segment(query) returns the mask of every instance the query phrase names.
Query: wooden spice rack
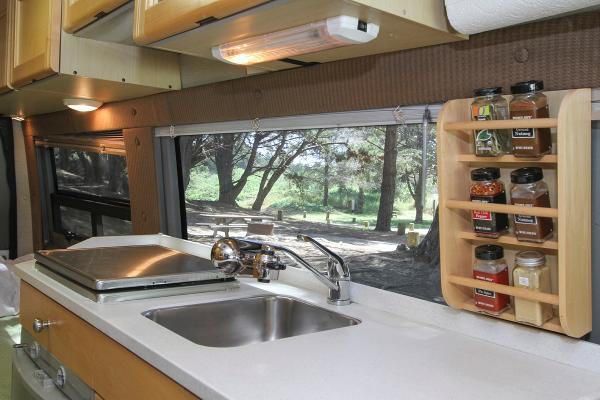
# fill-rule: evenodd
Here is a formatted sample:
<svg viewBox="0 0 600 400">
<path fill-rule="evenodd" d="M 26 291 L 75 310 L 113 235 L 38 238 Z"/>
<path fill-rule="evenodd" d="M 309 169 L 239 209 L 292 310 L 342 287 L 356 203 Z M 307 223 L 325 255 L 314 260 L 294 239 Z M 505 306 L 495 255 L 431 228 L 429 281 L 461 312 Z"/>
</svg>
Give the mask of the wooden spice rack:
<svg viewBox="0 0 600 400">
<path fill-rule="evenodd" d="M 574 337 L 581 337 L 590 332 L 592 325 L 591 298 L 591 89 L 577 89 L 564 91 L 546 92 L 550 107 L 550 118 L 523 120 L 470 121 L 470 99 L 449 100 L 439 114 L 437 126 L 437 142 L 440 232 L 440 257 L 443 298 L 451 307 L 480 313 L 473 301 L 473 288 L 480 288 L 553 305 L 555 316 L 540 328 Z M 550 192 L 552 208 L 529 208 L 510 205 L 473 203 L 469 201 L 470 170 L 485 166 L 501 168 L 501 179 L 509 191 L 511 171 L 524 166 L 542 167 Z M 474 261 L 474 247 L 483 244 L 499 244 L 505 248 L 505 258 L 509 265 L 512 286 L 512 272 L 516 251 L 532 249 L 545 253 L 552 277 L 552 293 L 545 293 L 472 279 L 472 268 Z M 508 155 L 497 157 L 476 157 L 473 153 L 473 130 L 527 128 L 552 128 L 553 154 L 536 159 L 524 159 Z M 512 213 L 554 218 L 555 237 L 541 244 L 518 241 L 512 233 Z M 496 239 L 478 237 L 473 232 L 470 214 L 473 209 L 511 214 L 511 233 Z M 515 322 L 514 310 L 510 308 L 496 318 Z"/>
</svg>

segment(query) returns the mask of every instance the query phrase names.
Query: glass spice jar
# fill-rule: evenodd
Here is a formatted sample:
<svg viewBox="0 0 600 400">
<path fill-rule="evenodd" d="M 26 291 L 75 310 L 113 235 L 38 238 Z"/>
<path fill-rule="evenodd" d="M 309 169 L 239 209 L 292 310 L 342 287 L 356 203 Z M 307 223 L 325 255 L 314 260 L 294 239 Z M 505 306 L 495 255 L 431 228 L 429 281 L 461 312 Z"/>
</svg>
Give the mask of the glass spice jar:
<svg viewBox="0 0 600 400">
<path fill-rule="evenodd" d="M 513 285 L 518 288 L 524 288 L 545 293 L 551 293 L 551 286 L 550 269 L 546 264 L 545 255 L 537 251 L 523 251 L 516 254 L 515 267 L 513 271 Z M 553 317 L 552 305 L 531 300 L 515 297 L 514 301 L 515 315 L 515 320 L 537 326 L 541 326 L 547 321 Z"/>
<path fill-rule="evenodd" d="M 520 82 L 512 86 L 511 89 L 513 96 L 509 106 L 510 110 L 510 118 L 514 120 L 520 120 L 549 117 L 549 111 L 547 97 L 541 91 L 544 87 L 542 81 L 531 80 L 533 81 Z M 550 128 L 516 128 L 512 130 L 512 152 L 515 157 L 524 157 L 537 158 L 552 152 L 552 142 Z"/>
<path fill-rule="evenodd" d="M 543 180 L 543 172 L 541 168 L 537 167 L 526 167 L 515 170 L 511 172 L 511 203 L 514 205 L 528 207 L 551 207 L 550 202 L 549 190 L 547 185 Z M 519 241 L 525 241 L 542 243 L 552 235 L 553 231 L 553 218 L 514 214 L 514 231 L 515 235 Z"/>
<path fill-rule="evenodd" d="M 471 112 L 472 120 L 476 121 L 489 120 L 501 120 L 508 119 L 509 115 L 508 101 L 501 95 L 502 91 L 502 87 L 492 87 L 490 88 L 481 88 L 474 91 L 474 100 L 471 105 Z M 492 157 L 510 153 L 511 151 L 510 130 L 487 129 L 485 130 L 474 130 L 474 154 L 477 156 L 484 156 Z"/>
<path fill-rule="evenodd" d="M 474 202 L 502 204 L 506 204 L 506 194 L 504 184 L 498 180 L 500 177 L 500 168 L 489 167 L 471 170 L 471 176 L 472 184 L 470 188 L 470 200 Z M 508 215 L 505 214 L 473 209 L 471 213 L 474 231 L 479 236 L 496 238 L 508 230 Z"/>
<path fill-rule="evenodd" d="M 473 267 L 473 279 L 504 285 L 509 285 L 509 275 L 507 263 L 504 259 L 503 247 L 496 245 L 483 245 L 475 248 L 475 256 L 476 260 Z M 508 307 L 510 299 L 508 295 L 503 294 L 483 289 L 474 288 L 474 302 L 477 307 L 483 311 L 494 315 L 498 315 Z"/>
</svg>

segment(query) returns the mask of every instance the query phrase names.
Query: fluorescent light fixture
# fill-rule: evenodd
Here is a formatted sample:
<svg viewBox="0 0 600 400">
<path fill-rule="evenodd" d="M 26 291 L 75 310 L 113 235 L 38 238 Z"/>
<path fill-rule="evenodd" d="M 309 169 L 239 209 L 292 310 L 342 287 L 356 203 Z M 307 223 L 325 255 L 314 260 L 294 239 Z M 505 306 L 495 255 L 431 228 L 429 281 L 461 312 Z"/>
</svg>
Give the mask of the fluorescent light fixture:
<svg viewBox="0 0 600 400">
<path fill-rule="evenodd" d="M 12 115 L 11 118 L 13 120 L 18 121 L 20 122 L 25 120 L 25 117 L 18 115 Z"/>
<path fill-rule="evenodd" d="M 81 112 L 86 112 L 93 111 L 99 108 L 103 103 L 99 101 L 88 99 L 64 99 L 63 101 L 64 105 L 74 110 Z"/>
<path fill-rule="evenodd" d="M 219 60 L 233 64 L 248 65 L 269 61 L 277 60 L 308 53 L 355 44 L 366 43 L 376 38 L 379 32 L 379 25 L 362 21 L 355 17 L 341 15 L 313 23 L 219 45 L 212 48 L 212 55 Z"/>
</svg>

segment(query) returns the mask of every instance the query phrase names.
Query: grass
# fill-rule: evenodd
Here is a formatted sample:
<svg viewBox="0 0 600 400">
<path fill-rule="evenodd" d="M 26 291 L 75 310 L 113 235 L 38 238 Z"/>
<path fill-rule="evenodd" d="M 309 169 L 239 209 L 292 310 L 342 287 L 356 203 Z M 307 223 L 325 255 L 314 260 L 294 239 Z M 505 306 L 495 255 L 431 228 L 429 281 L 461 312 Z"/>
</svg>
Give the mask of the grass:
<svg viewBox="0 0 600 400">
<path fill-rule="evenodd" d="M 370 228 L 376 224 L 379 199 L 379 190 L 366 191 L 363 213 L 353 213 L 346 207 L 350 199 L 357 198 L 357 188 L 343 188 L 334 185 L 330 191 L 330 202 L 333 206 L 326 207 L 322 206 L 322 189 L 318 181 L 301 190 L 283 175 L 277 182 L 267 197 L 263 206 L 263 210 L 283 210 L 286 217 L 298 220 L 306 220 L 312 222 L 326 222 L 326 212 L 330 211 L 330 222 L 336 224 L 361 225 L 368 221 Z M 190 172 L 190 183 L 186 191 L 186 200 L 193 200 L 214 201 L 218 200 L 218 191 L 219 185 L 217 176 L 205 166 L 198 166 Z M 394 205 L 396 214 L 391 221 L 394 228 L 400 222 L 407 224 L 413 221 L 415 212 L 411 199 L 397 198 Z M 260 184 L 260 178 L 252 175 L 238 197 L 237 202 L 240 207 L 251 208 Z M 431 210 L 426 210 L 430 213 L 424 215 L 424 224 L 416 224 L 415 228 L 428 228 L 431 224 L 432 217 Z M 236 169 L 234 176 L 239 177 L 242 169 Z M 302 215 L 306 211 L 306 218 Z M 357 222 L 352 222 L 355 217 Z"/>
</svg>

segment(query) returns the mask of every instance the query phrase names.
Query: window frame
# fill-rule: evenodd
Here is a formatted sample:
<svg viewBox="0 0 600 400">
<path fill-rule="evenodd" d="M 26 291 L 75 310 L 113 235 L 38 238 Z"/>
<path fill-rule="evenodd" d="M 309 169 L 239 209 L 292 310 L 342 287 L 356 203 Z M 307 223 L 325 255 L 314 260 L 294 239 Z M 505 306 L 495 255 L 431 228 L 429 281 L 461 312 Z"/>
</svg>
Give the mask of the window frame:
<svg viewBox="0 0 600 400">
<path fill-rule="evenodd" d="M 58 183 L 54 149 L 60 147 L 90 152 L 102 153 L 102 147 L 84 146 L 73 145 L 72 143 L 49 143 L 44 140 L 36 141 L 38 160 L 38 172 L 41 178 L 42 205 L 45 227 L 43 227 L 45 247 L 52 247 L 56 244 L 55 235 L 62 235 L 68 242 L 75 241 L 82 241 L 89 237 L 70 232 L 63 227 L 61 211 L 61 206 L 82 211 L 89 213 L 92 236 L 102 236 L 104 232 L 102 216 L 117 218 L 126 221 L 131 221 L 131 204 L 129 200 L 86 194 L 68 190 L 60 189 Z M 108 153 L 126 158 L 123 151 Z"/>
</svg>

